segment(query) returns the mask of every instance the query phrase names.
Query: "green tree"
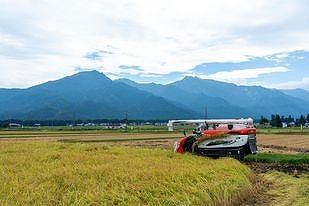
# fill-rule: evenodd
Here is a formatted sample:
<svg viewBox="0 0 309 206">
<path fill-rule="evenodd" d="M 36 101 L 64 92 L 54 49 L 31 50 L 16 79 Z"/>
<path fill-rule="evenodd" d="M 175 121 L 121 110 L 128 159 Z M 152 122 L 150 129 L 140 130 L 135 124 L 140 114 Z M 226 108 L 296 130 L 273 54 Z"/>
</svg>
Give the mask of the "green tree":
<svg viewBox="0 0 309 206">
<path fill-rule="evenodd" d="M 275 126 L 275 115 L 272 114 L 271 117 L 270 123 L 274 128 Z"/>
<path fill-rule="evenodd" d="M 277 114 L 275 117 L 275 126 L 278 127 L 282 127 L 282 122 L 280 117 L 281 116 Z"/>
<path fill-rule="evenodd" d="M 304 116 L 305 115 L 301 115 L 299 121 L 300 125 L 304 125 L 306 122 L 306 120 Z"/>
<path fill-rule="evenodd" d="M 277 115 L 271 115 L 271 125 L 274 127 L 282 127 L 282 122 L 279 114 L 275 114 Z"/>
<path fill-rule="evenodd" d="M 287 123 L 291 123 L 296 121 L 295 120 L 290 114 L 287 119 Z"/>
<path fill-rule="evenodd" d="M 261 117 L 259 121 L 260 124 L 268 124 L 269 122 L 269 121 L 266 117 L 262 116 Z"/>
</svg>

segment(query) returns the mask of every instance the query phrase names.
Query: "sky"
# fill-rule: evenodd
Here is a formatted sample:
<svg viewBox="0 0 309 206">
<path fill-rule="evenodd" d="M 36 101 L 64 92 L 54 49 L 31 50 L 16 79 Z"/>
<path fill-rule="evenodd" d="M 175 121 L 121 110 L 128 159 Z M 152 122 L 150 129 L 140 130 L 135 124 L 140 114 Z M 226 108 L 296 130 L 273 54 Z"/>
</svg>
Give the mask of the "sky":
<svg viewBox="0 0 309 206">
<path fill-rule="evenodd" d="M 178 80 L 186 76 L 194 76 L 245 85 L 259 85 L 267 87 L 289 89 L 298 88 L 309 89 L 309 2 L 305 0 L 218 0 L 214 1 L 202 0 L 91 0 L 36 0 L 0 0 L 0 88 L 25 88 L 51 80 L 55 80 L 81 71 L 96 70 L 102 72 L 112 79 L 125 78 L 140 82 L 154 82 L 164 84 Z"/>
</svg>

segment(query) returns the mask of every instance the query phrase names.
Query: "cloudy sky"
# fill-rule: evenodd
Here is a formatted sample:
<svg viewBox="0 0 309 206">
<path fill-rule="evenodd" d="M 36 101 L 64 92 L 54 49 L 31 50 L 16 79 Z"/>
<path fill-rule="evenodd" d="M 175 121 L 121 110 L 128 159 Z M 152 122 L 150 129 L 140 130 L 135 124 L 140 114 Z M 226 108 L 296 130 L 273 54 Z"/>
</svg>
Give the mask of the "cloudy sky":
<svg viewBox="0 0 309 206">
<path fill-rule="evenodd" d="M 111 78 L 128 78 L 141 82 L 149 82 L 166 83 L 180 79 L 188 75 L 248 85 L 259 85 L 277 88 L 300 88 L 309 89 L 309 2 L 305 0 L 218 0 L 214 1 L 198 0 L 113 0 L 8 0 L 0 0 L 0 87 L 6 88 L 19 87 L 27 87 L 50 80 L 54 80 L 81 71 L 96 69 L 106 74 Z"/>
</svg>

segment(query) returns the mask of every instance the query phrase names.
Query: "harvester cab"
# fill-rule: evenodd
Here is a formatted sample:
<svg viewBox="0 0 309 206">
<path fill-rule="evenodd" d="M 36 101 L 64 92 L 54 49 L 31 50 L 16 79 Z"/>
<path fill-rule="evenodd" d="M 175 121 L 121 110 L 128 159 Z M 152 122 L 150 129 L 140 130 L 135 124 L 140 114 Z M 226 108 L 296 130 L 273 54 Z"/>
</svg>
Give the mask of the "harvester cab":
<svg viewBox="0 0 309 206">
<path fill-rule="evenodd" d="M 191 124 L 199 125 L 193 131 L 191 135 L 185 135 L 179 140 L 175 142 L 174 147 L 174 151 L 180 153 L 188 152 L 195 153 L 201 155 L 213 157 L 231 156 L 239 159 L 243 159 L 246 155 L 251 154 L 257 154 L 256 135 L 256 129 L 253 124 L 253 120 L 250 118 L 248 119 L 218 119 L 212 120 L 208 119 L 196 120 L 170 120 L 167 124 L 169 131 L 173 131 L 175 125 L 178 124 L 186 125 Z"/>
</svg>

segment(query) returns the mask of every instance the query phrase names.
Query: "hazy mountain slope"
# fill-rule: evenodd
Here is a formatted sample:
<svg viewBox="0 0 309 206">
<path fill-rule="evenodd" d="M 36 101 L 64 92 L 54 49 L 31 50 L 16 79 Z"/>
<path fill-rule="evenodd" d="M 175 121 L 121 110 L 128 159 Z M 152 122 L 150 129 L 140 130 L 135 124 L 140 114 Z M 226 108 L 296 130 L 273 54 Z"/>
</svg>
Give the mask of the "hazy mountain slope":
<svg viewBox="0 0 309 206">
<path fill-rule="evenodd" d="M 305 101 L 309 102 L 309 91 L 302 89 L 291 89 L 287 90 L 279 90 L 282 92 L 288 95 L 296 98 L 301 99 Z"/>
<path fill-rule="evenodd" d="M 238 86 L 234 84 L 221 82 L 217 81 L 211 80 L 200 79 L 196 77 L 187 77 L 181 80 L 168 85 L 171 85 L 177 87 L 183 90 L 197 94 L 201 93 L 209 96 L 222 98 L 233 105 L 236 105 L 240 107 L 245 108 L 249 111 L 251 111 L 257 115 L 267 115 L 277 113 L 284 115 L 291 114 L 297 115 L 303 113 L 309 112 L 309 110 L 307 107 L 307 102 L 290 96 L 283 93 L 277 90 L 264 88 L 259 86 Z"/>
<path fill-rule="evenodd" d="M 152 93 L 157 96 L 160 96 L 171 101 L 176 103 L 178 105 L 182 105 L 193 110 L 197 112 L 201 118 L 205 116 L 205 110 L 207 110 L 207 117 L 224 118 L 235 118 L 244 116 L 248 115 L 252 115 L 243 108 L 235 106 L 229 103 L 223 99 L 219 97 L 211 97 L 201 93 L 194 93 L 186 91 L 172 85 L 162 85 L 153 83 L 145 84 L 140 84 L 127 79 L 120 79 L 116 81 L 122 82 L 135 87 Z"/>
</svg>

